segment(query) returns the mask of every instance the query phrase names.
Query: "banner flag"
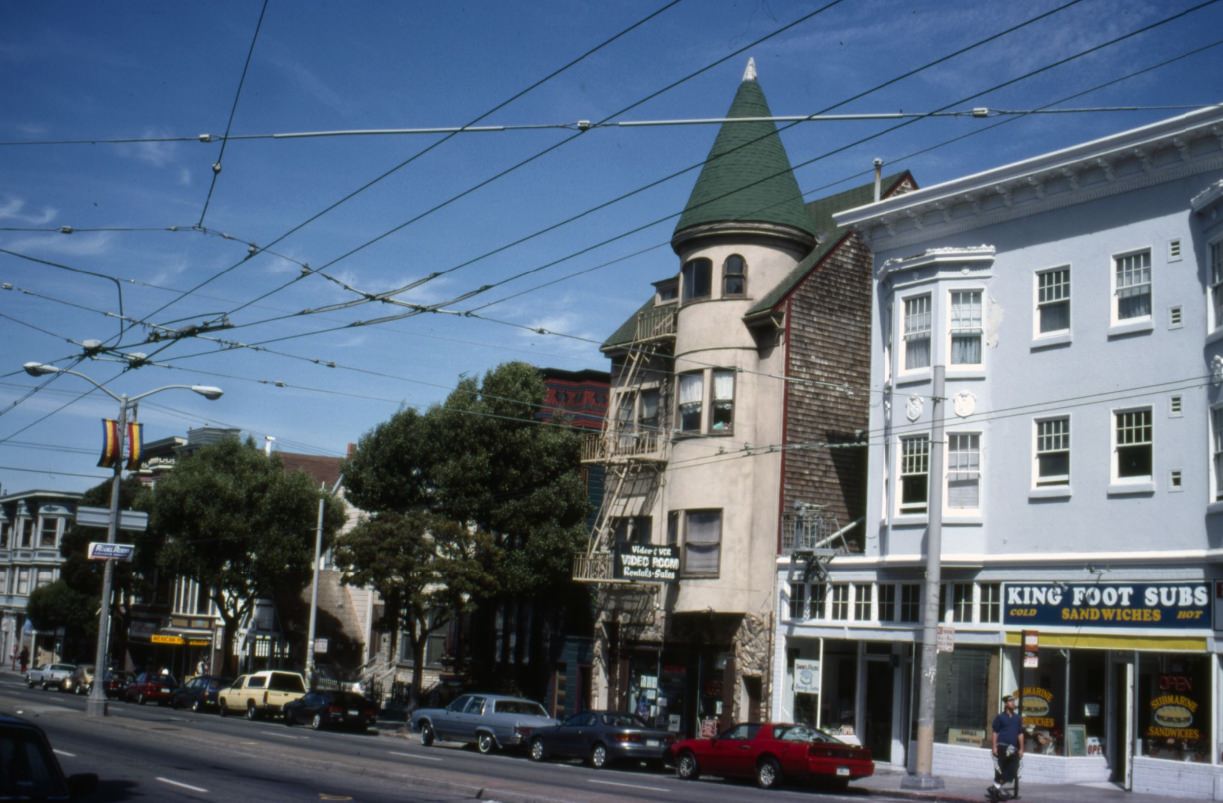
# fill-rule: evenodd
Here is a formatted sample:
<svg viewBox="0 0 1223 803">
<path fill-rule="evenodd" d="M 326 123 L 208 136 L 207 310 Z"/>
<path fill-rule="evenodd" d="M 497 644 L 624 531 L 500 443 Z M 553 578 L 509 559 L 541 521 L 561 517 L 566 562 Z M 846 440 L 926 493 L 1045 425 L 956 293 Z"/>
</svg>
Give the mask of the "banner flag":
<svg viewBox="0 0 1223 803">
<path fill-rule="evenodd" d="M 114 467 L 119 459 L 118 448 L 119 433 L 117 420 L 103 419 L 103 444 L 101 456 L 97 466 L 110 468 Z"/>
<path fill-rule="evenodd" d="M 127 426 L 126 448 L 127 458 L 126 467 L 130 470 L 138 469 L 142 455 L 142 445 L 143 423 L 131 422 Z"/>
</svg>

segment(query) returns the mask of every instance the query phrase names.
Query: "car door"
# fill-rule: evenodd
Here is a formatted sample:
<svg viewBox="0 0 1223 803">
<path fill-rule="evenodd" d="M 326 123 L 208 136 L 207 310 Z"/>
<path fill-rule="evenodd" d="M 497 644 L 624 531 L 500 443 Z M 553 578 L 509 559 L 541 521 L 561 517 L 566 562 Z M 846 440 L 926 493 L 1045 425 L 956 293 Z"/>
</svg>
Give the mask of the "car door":
<svg viewBox="0 0 1223 803">
<path fill-rule="evenodd" d="M 445 740 L 454 740 L 459 730 L 462 713 L 471 699 L 471 695 L 461 695 L 450 703 L 438 716 L 434 717 L 432 724 L 437 738 Z"/>
<path fill-rule="evenodd" d="M 707 762 L 708 771 L 713 774 L 741 777 L 752 774 L 754 770 L 754 757 L 752 752 L 751 727 L 744 722 L 728 729 L 718 736 L 711 747 L 711 762 Z"/>
<path fill-rule="evenodd" d="M 474 742 L 476 729 L 484 720 L 486 697 L 473 695 L 464 710 L 459 716 L 456 739 L 466 742 Z"/>
<path fill-rule="evenodd" d="M 595 715 L 590 712 L 583 712 L 570 717 L 560 727 L 557 732 L 558 747 L 556 752 L 567 757 L 580 757 L 584 758 L 589 754 L 590 746 L 590 732 L 595 723 Z"/>
</svg>

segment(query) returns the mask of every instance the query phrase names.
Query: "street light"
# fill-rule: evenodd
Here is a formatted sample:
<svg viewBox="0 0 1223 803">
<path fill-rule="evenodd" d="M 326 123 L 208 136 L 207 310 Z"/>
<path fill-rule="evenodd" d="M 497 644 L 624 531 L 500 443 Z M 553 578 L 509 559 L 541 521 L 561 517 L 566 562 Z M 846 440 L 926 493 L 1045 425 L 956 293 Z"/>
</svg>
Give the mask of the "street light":
<svg viewBox="0 0 1223 803">
<path fill-rule="evenodd" d="M 222 389 L 214 386 L 173 384 L 160 387 L 132 396 L 115 393 L 86 374 L 44 363 L 28 362 L 22 366 L 26 373 L 35 377 L 53 374 L 69 374 L 84 379 L 120 404 L 117 431 L 117 456 L 112 484 L 106 543 L 115 544 L 118 529 L 120 489 L 123 468 L 128 411 L 141 399 L 166 390 L 177 389 L 188 389 L 212 401 L 224 395 Z M 114 558 L 107 558 L 104 564 L 97 644 L 95 654 L 94 679 L 86 707 L 86 716 L 106 716 L 105 673 L 107 661 L 110 620 L 110 601 L 113 582 Z"/>
</svg>

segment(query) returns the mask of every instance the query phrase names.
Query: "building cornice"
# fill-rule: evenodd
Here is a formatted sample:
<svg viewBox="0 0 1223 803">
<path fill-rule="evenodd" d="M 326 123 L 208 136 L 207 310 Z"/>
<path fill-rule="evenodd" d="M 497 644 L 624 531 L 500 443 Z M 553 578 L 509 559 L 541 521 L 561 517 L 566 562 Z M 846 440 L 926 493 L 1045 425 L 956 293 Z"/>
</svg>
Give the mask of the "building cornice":
<svg viewBox="0 0 1223 803">
<path fill-rule="evenodd" d="M 929 238 L 930 234 L 950 234 L 1118 194 L 1223 167 L 1223 104 L 1191 113 L 904 194 L 836 214 L 834 218 L 840 226 L 853 226 L 877 250 Z"/>
<path fill-rule="evenodd" d="M 1191 199 L 1190 204 L 1191 209 L 1195 212 L 1201 212 L 1223 198 L 1223 179 L 1220 179 L 1198 194 Z"/>
<path fill-rule="evenodd" d="M 1223 562 L 1223 549 L 1194 549 L 1192 550 L 1060 552 L 1004 553 L 943 553 L 941 561 L 944 568 L 973 567 L 1031 566 L 1139 564 L 1144 565 L 1194 565 Z M 830 563 L 831 568 L 853 570 L 867 569 L 921 567 L 925 565 L 925 556 L 920 553 L 881 556 L 849 555 L 836 556 Z M 778 569 L 790 566 L 789 557 L 778 557 Z"/>
<path fill-rule="evenodd" d="M 982 244 L 981 246 L 932 248 L 913 256 L 888 259 L 879 266 L 878 277 L 881 281 L 898 273 L 930 266 L 990 267 L 994 261 L 996 252 L 995 246 Z"/>
</svg>

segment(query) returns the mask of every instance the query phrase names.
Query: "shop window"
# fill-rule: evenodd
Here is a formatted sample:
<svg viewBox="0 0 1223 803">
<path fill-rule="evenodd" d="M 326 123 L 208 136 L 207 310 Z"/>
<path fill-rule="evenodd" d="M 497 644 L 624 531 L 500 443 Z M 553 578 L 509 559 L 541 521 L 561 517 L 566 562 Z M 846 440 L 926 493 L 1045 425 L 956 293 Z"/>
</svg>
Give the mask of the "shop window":
<svg viewBox="0 0 1223 803">
<path fill-rule="evenodd" d="M 1144 756 L 1171 760 L 1209 763 L 1214 705 L 1211 696 L 1210 672 L 1215 660 L 1214 656 L 1164 653 L 1141 653 L 1139 661 L 1138 697 L 1138 722 Z"/>
<path fill-rule="evenodd" d="M 979 585 L 980 597 L 980 616 L 979 621 L 983 623 L 997 623 L 1001 621 L 1001 587 L 999 583 L 983 583 Z"/>
<path fill-rule="evenodd" d="M 735 373 L 734 369 L 716 369 L 712 371 L 713 387 L 713 399 L 711 431 L 722 434 L 729 434 L 733 431 L 734 417 Z"/>
<path fill-rule="evenodd" d="M 830 618 L 835 621 L 847 621 L 849 618 L 849 588 L 848 584 L 831 584 L 830 589 L 831 602 L 830 609 Z"/>
<path fill-rule="evenodd" d="M 1052 755 L 1064 755 L 1065 728 L 1068 714 L 1077 719 L 1077 712 L 1073 715 L 1068 709 L 1068 700 L 1066 696 L 1067 651 L 1040 649 L 1038 668 L 1023 670 L 1021 676 L 1021 712 L 1024 726 L 1029 735 L 1025 748 L 1028 752 Z"/>
<path fill-rule="evenodd" d="M 900 619 L 901 623 L 918 623 L 921 619 L 920 603 L 921 599 L 921 585 L 916 583 L 901 584 Z"/>
<path fill-rule="evenodd" d="M 873 594 L 874 586 L 870 583 L 853 583 L 854 607 L 854 620 L 864 622 L 872 621 Z"/>
<path fill-rule="evenodd" d="M 732 253 L 723 263 L 723 296 L 741 296 L 746 294 L 746 263 L 742 256 Z"/>
<path fill-rule="evenodd" d="M 897 621 L 896 603 L 896 585 L 891 583 L 881 583 L 878 587 L 879 620 L 885 622 L 893 622 Z"/>
<path fill-rule="evenodd" d="M 712 264 L 709 259 L 699 258 L 686 262 L 681 268 L 681 285 L 684 302 L 709 298 L 711 294 L 711 284 Z"/>
</svg>

